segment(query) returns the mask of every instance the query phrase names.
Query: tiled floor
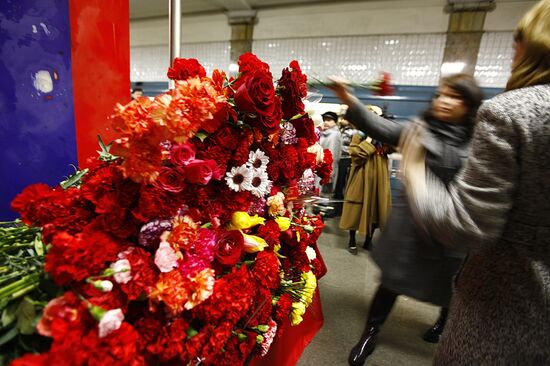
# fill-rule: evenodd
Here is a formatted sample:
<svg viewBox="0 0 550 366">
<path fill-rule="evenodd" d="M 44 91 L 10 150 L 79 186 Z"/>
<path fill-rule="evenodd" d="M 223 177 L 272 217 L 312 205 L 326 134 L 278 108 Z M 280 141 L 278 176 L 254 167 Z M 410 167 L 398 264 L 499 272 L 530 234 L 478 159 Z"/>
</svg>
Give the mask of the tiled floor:
<svg viewBox="0 0 550 366">
<path fill-rule="evenodd" d="M 326 219 L 325 230 L 320 239 L 319 246 L 329 270 L 328 274 L 319 281 L 325 322 L 323 327 L 305 351 L 297 366 L 346 366 L 348 353 L 361 334 L 369 304 L 378 283 L 378 269 L 369 256 L 367 251 L 360 249 L 357 257 L 347 252 L 347 232 L 338 229 L 339 218 Z M 421 338 L 422 333 L 431 326 L 437 317 L 439 308 L 401 296 L 386 323 L 380 332 L 378 346 L 365 365 L 388 366 L 411 366 L 430 365 L 435 345 L 424 342 Z M 358 237 L 358 242 L 362 242 L 363 238 Z"/>
</svg>

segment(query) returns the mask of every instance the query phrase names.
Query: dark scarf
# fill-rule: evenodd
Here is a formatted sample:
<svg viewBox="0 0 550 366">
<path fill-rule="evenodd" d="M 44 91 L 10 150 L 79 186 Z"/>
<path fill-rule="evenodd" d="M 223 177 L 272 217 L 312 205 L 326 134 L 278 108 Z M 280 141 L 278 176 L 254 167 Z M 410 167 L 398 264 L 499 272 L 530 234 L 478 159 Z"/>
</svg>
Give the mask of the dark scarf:
<svg viewBox="0 0 550 366">
<path fill-rule="evenodd" d="M 450 182 L 462 166 L 467 157 L 468 147 L 471 137 L 471 132 L 469 128 L 465 126 L 446 123 L 429 117 L 425 122 L 428 133 L 424 141 L 424 147 L 427 149 L 426 162 L 427 167 L 439 178 L 446 184 Z"/>
</svg>

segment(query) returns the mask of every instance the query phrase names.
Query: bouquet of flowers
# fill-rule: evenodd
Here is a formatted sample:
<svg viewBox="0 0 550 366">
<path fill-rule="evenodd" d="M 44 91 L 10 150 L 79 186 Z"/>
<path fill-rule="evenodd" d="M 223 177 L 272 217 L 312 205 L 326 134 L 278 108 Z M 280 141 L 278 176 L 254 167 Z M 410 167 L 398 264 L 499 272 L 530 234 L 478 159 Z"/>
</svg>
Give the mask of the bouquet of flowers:
<svg viewBox="0 0 550 366">
<path fill-rule="evenodd" d="M 37 326 L 38 333 L 52 338 L 51 348 L 43 354 L 29 354 L 13 362 L 13 366 L 32 365 L 241 365 L 253 354 L 266 354 L 274 337 L 283 333 L 280 324 L 286 319 L 297 325 L 312 300 L 317 280 L 326 270 L 315 244 L 324 226 L 320 217 L 308 215 L 299 198 L 314 189 L 315 173 L 325 182 L 330 178 L 332 161 L 330 151 L 321 149 L 313 122 L 303 110 L 307 79 L 296 61 L 291 62 L 275 85 L 269 66 L 250 53 L 240 56 L 238 78 L 228 78 L 218 69 L 208 78 L 203 67 L 195 59 L 176 59 L 167 74 L 175 81 L 175 88 L 154 98 L 141 97 L 125 105 L 116 105 L 112 124 L 121 136 L 111 144 L 102 146 L 99 157 L 88 162 L 88 168 L 57 187 L 38 184 L 27 187 L 11 204 L 26 224 L 42 228 L 42 239 L 47 246 L 44 270 L 64 292 L 48 303 Z"/>
</svg>

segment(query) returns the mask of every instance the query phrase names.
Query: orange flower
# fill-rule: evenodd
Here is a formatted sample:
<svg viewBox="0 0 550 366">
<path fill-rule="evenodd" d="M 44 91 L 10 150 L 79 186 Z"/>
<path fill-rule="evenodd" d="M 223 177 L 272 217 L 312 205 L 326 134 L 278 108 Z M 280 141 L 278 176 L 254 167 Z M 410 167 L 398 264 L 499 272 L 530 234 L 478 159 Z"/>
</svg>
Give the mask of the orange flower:
<svg viewBox="0 0 550 366">
<path fill-rule="evenodd" d="M 196 277 L 191 278 L 190 291 L 190 295 L 188 300 L 185 305 L 185 309 L 191 309 L 203 302 L 207 299 L 212 295 L 215 281 L 214 276 L 215 272 L 212 268 L 207 268 L 196 274 Z"/>
<path fill-rule="evenodd" d="M 154 302 L 164 302 L 165 304 L 173 315 L 177 315 L 183 311 L 185 305 L 189 298 L 189 291 L 188 282 L 181 273 L 177 269 L 167 273 L 161 273 L 158 281 L 155 287 L 149 296 L 150 300 Z"/>
<path fill-rule="evenodd" d="M 187 250 L 198 238 L 199 225 L 193 221 L 191 217 L 186 215 L 187 216 L 178 216 L 174 218 L 173 223 L 173 228 L 168 239 L 168 241 L 174 250 L 179 251 L 177 250 L 183 249 Z"/>
<path fill-rule="evenodd" d="M 172 98 L 166 110 L 165 121 L 168 128 L 175 140 L 180 143 L 185 142 L 188 138 L 193 137 L 198 130 L 201 129 L 201 125 L 208 125 L 216 114 L 216 112 L 224 106 L 226 102 L 226 98 L 222 90 L 219 90 L 213 80 L 205 77 L 201 79 L 197 77 L 182 81 L 176 82 L 176 87 L 172 92 Z"/>
</svg>

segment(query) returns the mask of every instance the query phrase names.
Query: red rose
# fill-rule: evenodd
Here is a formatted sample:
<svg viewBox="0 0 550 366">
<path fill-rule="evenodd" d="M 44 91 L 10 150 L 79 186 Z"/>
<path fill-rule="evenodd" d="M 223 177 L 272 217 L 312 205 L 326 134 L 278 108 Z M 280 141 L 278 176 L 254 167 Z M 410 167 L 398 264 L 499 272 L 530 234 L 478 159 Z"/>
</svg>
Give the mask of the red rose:
<svg viewBox="0 0 550 366">
<path fill-rule="evenodd" d="M 231 231 L 225 231 L 218 239 L 215 253 L 215 257 L 218 262 L 224 265 L 228 266 L 232 266 L 236 264 L 239 260 L 243 252 L 244 244 L 244 239 L 240 231 L 233 230 Z"/>
<path fill-rule="evenodd" d="M 270 75 L 261 71 L 257 71 L 250 74 L 250 76 L 246 78 L 244 83 L 237 89 L 235 96 L 235 103 L 240 111 L 260 116 L 266 116 L 272 113 L 275 96 L 275 89 Z"/>
<path fill-rule="evenodd" d="M 185 185 L 184 181 L 185 177 L 184 171 L 180 168 L 160 167 L 157 179 L 153 182 L 154 186 L 161 189 L 169 192 L 178 193 L 184 189 Z"/>
<path fill-rule="evenodd" d="M 206 185 L 212 179 L 221 179 L 221 174 L 217 166 L 216 162 L 212 160 L 201 160 L 197 159 L 190 162 L 186 165 L 185 170 L 188 182 L 195 184 L 199 184 Z"/>
<path fill-rule="evenodd" d="M 191 161 L 195 159 L 195 150 L 193 145 L 189 143 L 184 144 L 176 144 L 171 147 L 171 153 L 170 160 L 174 165 L 178 166 L 182 166 L 187 165 Z"/>
<path fill-rule="evenodd" d="M 235 95 L 235 104 L 240 111 L 253 115 L 249 119 L 252 124 L 259 127 L 266 127 L 270 133 L 278 128 L 282 115 L 280 101 L 276 95 L 274 86 L 270 74 L 261 71 L 257 71 L 247 76 L 243 84 L 237 89 Z"/>
<path fill-rule="evenodd" d="M 174 80 L 186 80 L 193 77 L 198 76 L 202 78 L 206 76 L 206 72 L 202 65 L 201 66 L 197 59 L 192 58 L 188 59 L 182 58 L 175 58 L 172 65 L 169 69 L 167 75 L 169 79 Z"/>
</svg>

